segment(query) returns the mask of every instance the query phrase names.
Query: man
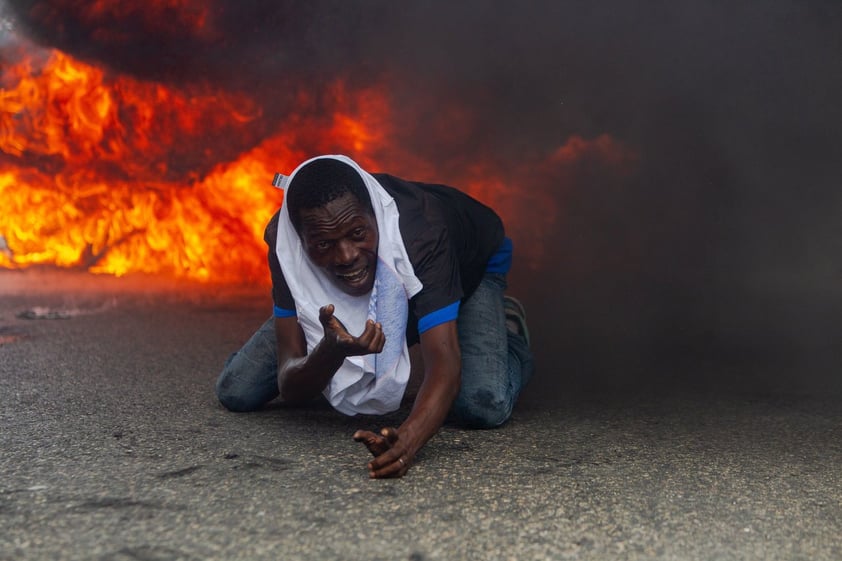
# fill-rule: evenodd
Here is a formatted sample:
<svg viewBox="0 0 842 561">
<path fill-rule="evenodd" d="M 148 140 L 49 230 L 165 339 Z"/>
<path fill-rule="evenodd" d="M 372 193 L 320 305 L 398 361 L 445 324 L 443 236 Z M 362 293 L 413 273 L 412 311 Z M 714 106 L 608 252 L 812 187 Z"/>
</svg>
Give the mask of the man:
<svg viewBox="0 0 842 561">
<path fill-rule="evenodd" d="M 409 182 L 384 174 L 371 175 L 346 156 L 323 156 L 303 162 L 282 184 L 286 189 L 283 205 L 265 229 L 273 284 L 274 316 L 227 362 L 216 384 L 217 397 L 230 411 L 253 411 L 278 396 L 285 402 L 301 404 L 323 394 L 335 409 L 346 414 L 382 414 L 398 409 L 409 378 L 410 363 L 408 346 L 419 342 L 425 373 L 409 416 L 398 428 L 355 432 L 354 439 L 365 444 L 374 457 L 368 464 L 370 478 L 401 477 L 407 473 L 418 450 L 437 432 L 450 412 L 468 428 L 493 428 L 509 419 L 517 397 L 533 372 L 523 308 L 513 299 L 504 296 L 505 276 L 511 264 L 512 246 L 497 215 L 488 207 L 448 186 Z"/>
</svg>

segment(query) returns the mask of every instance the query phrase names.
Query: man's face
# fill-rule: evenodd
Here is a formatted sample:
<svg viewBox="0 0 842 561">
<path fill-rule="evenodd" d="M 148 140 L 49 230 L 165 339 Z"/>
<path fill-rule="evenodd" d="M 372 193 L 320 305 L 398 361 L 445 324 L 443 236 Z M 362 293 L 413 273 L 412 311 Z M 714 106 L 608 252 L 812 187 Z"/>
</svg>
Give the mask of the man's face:
<svg viewBox="0 0 842 561">
<path fill-rule="evenodd" d="M 322 207 L 300 210 L 301 236 L 305 250 L 313 263 L 324 271 L 330 280 L 343 291 L 354 296 L 364 295 L 371 291 L 374 282 L 379 238 L 376 221 L 369 211 L 349 192 Z"/>
</svg>

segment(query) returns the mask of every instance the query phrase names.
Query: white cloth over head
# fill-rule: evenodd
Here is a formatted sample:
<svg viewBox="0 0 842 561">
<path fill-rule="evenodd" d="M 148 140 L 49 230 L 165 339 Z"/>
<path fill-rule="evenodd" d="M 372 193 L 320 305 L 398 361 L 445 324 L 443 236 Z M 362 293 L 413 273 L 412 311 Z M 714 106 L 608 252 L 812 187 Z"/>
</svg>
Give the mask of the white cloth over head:
<svg viewBox="0 0 842 561">
<path fill-rule="evenodd" d="M 326 158 L 335 159 L 352 167 L 362 178 L 370 197 L 379 233 L 378 257 L 373 288 L 369 295 L 354 297 L 342 291 L 309 259 L 301 240 L 291 223 L 285 197 L 279 217 L 276 251 L 283 274 L 295 303 L 298 321 L 304 331 L 308 354 L 323 339 L 324 331 L 319 319 L 319 309 L 329 303 L 335 306 L 334 314 L 355 337 L 362 333 L 368 318 L 381 323 L 386 340 L 382 353 L 346 358 L 323 392 L 335 409 L 347 415 L 388 413 L 399 408 L 410 375 L 410 362 L 405 333 L 407 324 L 409 299 L 422 290 L 422 283 L 415 275 L 399 229 L 399 212 L 394 200 L 375 178 L 348 157 L 340 155 L 327 155 L 308 160 L 298 166 L 288 178 L 284 178 L 284 185 L 290 185 L 299 170 L 315 160 Z"/>
</svg>

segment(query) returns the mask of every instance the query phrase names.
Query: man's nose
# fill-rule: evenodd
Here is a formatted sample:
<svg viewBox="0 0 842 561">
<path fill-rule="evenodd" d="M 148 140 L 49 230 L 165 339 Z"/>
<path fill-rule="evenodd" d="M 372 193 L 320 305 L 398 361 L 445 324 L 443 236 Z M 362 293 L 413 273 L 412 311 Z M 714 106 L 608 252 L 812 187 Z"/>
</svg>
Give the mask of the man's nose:
<svg viewBox="0 0 842 561">
<path fill-rule="evenodd" d="M 342 266 L 348 266 L 352 265 L 356 262 L 359 251 L 355 245 L 349 241 L 345 240 L 341 240 L 336 247 L 336 264 Z"/>
</svg>

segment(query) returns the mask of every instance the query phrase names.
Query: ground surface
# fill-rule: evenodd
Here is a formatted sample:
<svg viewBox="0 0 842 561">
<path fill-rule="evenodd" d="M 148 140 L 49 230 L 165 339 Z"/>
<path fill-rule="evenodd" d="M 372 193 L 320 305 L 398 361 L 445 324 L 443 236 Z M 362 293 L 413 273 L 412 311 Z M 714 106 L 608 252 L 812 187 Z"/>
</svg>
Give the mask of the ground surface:
<svg viewBox="0 0 842 561">
<path fill-rule="evenodd" d="M 217 405 L 211 389 L 221 363 L 268 313 L 265 296 L 247 292 L 191 294 L 182 287 L 160 287 L 144 295 L 144 281 L 97 280 L 92 287 L 73 275 L 56 277 L 6 272 L 0 280 L 0 559 L 146 560 L 271 559 L 425 560 L 442 559 L 842 559 L 842 409 L 830 398 L 682 393 L 654 396 L 542 395 L 540 383 L 532 387 L 511 423 L 496 431 L 471 432 L 448 426 L 426 447 L 407 479 L 371 482 L 365 472 L 366 452 L 350 438 L 356 428 L 372 428 L 400 419 L 348 419 L 325 409 L 270 408 L 255 414 L 231 414 Z"/>
</svg>

